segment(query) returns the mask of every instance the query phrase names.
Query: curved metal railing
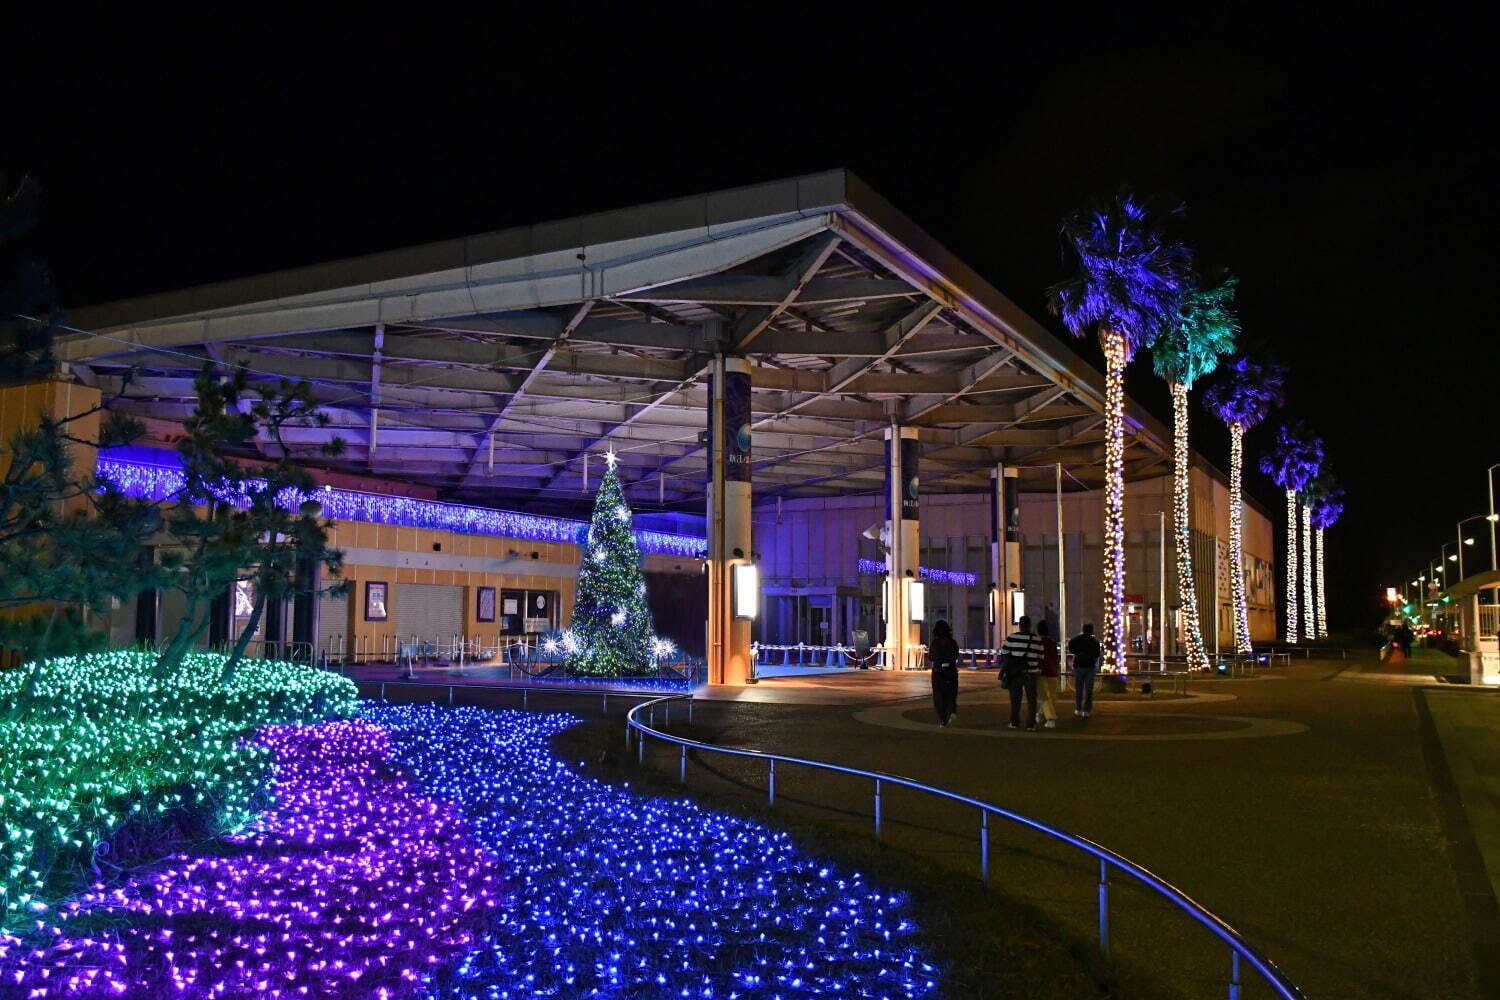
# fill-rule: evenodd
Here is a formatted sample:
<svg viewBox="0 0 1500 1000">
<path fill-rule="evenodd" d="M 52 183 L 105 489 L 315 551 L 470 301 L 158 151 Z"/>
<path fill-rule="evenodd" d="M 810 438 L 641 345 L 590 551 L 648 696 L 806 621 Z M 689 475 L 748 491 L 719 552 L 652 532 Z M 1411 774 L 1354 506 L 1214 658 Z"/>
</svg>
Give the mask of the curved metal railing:
<svg viewBox="0 0 1500 1000">
<path fill-rule="evenodd" d="M 1109 954 L 1109 879 L 1111 868 L 1124 873 L 1175 905 L 1230 948 L 1230 967 L 1227 987 L 1230 1000 L 1239 1000 L 1241 993 L 1241 962 L 1247 963 L 1283 1000 L 1300 1000 L 1302 993 L 1274 964 L 1229 924 L 1154 873 L 1099 844 L 990 803 L 899 776 L 802 758 L 745 749 L 715 746 L 661 732 L 654 728 L 655 709 L 660 704 L 670 717 L 670 702 L 686 699 L 690 718 L 693 701 L 690 693 L 659 697 L 636 705 L 627 712 L 625 737 L 628 751 L 635 730 L 638 761 L 643 761 L 646 738 L 651 737 L 680 747 L 679 781 L 686 783 L 687 749 L 762 760 L 768 763 L 768 801 L 774 804 L 777 762 L 841 773 L 873 781 L 874 834 L 878 840 L 881 835 L 882 813 L 881 794 L 884 783 L 908 788 L 979 809 L 980 878 L 989 881 L 989 817 L 997 816 L 1033 830 L 1092 856 L 1099 861 L 1098 906 L 1099 945 L 1103 954 Z M 637 717 L 646 712 L 645 724 Z"/>
</svg>

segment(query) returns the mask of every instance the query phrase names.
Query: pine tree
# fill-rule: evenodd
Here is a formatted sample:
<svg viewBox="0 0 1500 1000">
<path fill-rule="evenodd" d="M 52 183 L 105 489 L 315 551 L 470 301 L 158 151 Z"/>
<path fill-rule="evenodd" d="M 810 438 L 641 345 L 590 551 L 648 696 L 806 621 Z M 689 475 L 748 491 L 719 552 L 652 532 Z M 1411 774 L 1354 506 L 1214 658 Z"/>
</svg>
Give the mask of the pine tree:
<svg viewBox="0 0 1500 1000">
<path fill-rule="evenodd" d="M 639 548 L 632 527 L 632 516 L 611 457 L 596 497 L 595 508 L 584 544 L 570 631 L 563 636 L 569 671 L 596 676 L 642 675 L 653 671 L 653 626 L 647 602 Z"/>
</svg>

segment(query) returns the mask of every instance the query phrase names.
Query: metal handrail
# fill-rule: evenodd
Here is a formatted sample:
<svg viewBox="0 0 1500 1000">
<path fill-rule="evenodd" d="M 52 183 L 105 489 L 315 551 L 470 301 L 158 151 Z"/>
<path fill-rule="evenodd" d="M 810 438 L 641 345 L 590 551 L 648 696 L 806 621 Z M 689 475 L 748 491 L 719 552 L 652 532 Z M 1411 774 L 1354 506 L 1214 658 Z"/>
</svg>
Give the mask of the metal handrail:
<svg viewBox="0 0 1500 1000">
<path fill-rule="evenodd" d="M 1228 997 L 1237 1000 L 1241 995 L 1240 963 L 1243 958 L 1283 1000 L 1299 1000 L 1303 994 L 1274 964 L 1230 925 L 1159 876 L 1102 845 L 987 802 L 896 775 L 754 750 L 715 746 L 654 730 L 654 708 L 662 703 L 669 713 L 671 701 L 687 699 L 691 714 L 692 694 L 678 694 L 655 698 L 635 706 L 626 713 L 626 742 L 628 750 L 633 730 L 642 735 L 637 738 L 638 760 L 643 760 L 647 735 L 681 747 L 679 781 L 685 783 L 688 748 L 766 761 L 768 765 L 768 801 L 775 802 L 775 769 L 777 761 L 874 780 L 874 830 L 877 841 L 881 835 L 881 788 L 886 782 L 977 808 L 980 812 L 980 855 L 981 879 L 989 881 L 989 816 L 993 814 L 1029 828 L 1092 855 L 1099 861 L 1098 906 L 1100 949 L 1109 954 L 1109 869 L 1113 866 L 1170 901 L 1229 946 L 1231 955 Z M 636 716 L 643 711 L 649 713 L 651 723 L 642 723 Z"/>
</svg>

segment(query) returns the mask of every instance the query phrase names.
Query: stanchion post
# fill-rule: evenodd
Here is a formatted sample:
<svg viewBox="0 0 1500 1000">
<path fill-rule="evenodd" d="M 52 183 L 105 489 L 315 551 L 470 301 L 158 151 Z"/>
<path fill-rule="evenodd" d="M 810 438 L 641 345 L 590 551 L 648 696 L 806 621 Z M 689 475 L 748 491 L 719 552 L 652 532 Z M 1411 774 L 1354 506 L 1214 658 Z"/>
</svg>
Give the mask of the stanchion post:
<svg viewBox="0 0 1500 1000">
<path fill-rule="evenodd" d="M 981 809 L 980 846 L 981 879 L 988 883 L 989 875 L 989 851 L 988 828 L 988 810 Z"/>
<path fill-rule="evenodd" d="M 1109 899 L 1108 862 L 1101 858 L 1098 888 L 1098 916 L 1099 936 L 1101 952 L 1107 957 L 1109 953 Z"/>
</svg>

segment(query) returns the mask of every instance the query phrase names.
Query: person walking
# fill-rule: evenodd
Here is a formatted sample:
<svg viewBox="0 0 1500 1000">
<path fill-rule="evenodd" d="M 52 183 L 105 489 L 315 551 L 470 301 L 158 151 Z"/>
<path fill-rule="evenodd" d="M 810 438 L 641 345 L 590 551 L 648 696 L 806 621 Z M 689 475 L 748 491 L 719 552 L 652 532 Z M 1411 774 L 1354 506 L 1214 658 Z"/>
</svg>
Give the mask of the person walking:
<svg viewBox="0 0 1500 1000">
<path fill-rule="evenodd" d="M 1050 636 L 1049 622 L 1043 620 L 1037 624 L 1036 634 L 1043 647 L 1039 665 L 1038 690 L 1039 711 L 1036 723 L 1043 728 L 1055 728 L 1058 715 L 1055 699 L 1055 689 L 1060 672 L 1060 654 L 1058 644 Z"/>
<path fill-rule="evenodd" d="M 934 624 L 928 649 L 934 709 L 942 726 L 947 726 L 956 715 L 956 701 L 958 693 L 958 669 L 959 649 L 946 620 L 939 620 Z"/>
<path fill-rule="evenodd" d="M 1020 729 L 1021 698 L 1024 691 L 1027 702 L 1027 731 L 1034 730 L 1037 711 L 1037 681 L 1043 646 L 1032 632 L 1030 617 L 1022 615 L 1015 631 L 1008 636 L 1002 646 L 1003 661 L 1002 682 L 1010 691 L 1011 713 L 1008 729 Z"/>
<path fill-rule="evenodd" d="M 1101 650 L 1100 644 L 1094 635 L 1093 624 L 1084 624 L 1081 632 L 1068 643 L 1068 652 L 1074 657 L 1072 665 L 1075 695 L 1075 716 L 1087 718 L 1091 713 L 1094 687 Z"/>
</svg>

